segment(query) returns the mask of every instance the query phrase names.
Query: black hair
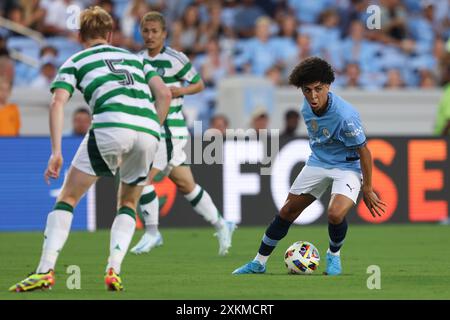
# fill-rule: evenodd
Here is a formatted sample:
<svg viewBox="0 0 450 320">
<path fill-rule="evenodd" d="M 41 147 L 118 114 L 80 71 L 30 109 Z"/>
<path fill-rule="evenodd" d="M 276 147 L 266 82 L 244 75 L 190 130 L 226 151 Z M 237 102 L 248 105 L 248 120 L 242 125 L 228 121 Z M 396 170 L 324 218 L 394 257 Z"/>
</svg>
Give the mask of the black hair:
<svg viewBox="0 0 450 320">
<path fill-rule="evenodd" d="M 288 110 L 285 114 L 285 119 L 287 120 L 291 118 L 300 118 L 300 113 L 295 110 L 292 109 Z"/>
<path fill-rule="evenodd" d="M 334 71 L 331 65 L 326 61 L 318 57 L 308 57 L 302 61 L 294 68 L 289 77 L 289 84 L 296 86 L 297 88 L 301 88 L 306 85 L 317 82 L 320 82 L 326 84 L 331 84 L 335 80 Z"/>
<path fill-rule="evenodd" d="M 84 113 L 90 116 L 91 115 L 89 110 L 87 108 L 83 107 L 80 107 L 76 109 L 73 114 L 74 115 L 81 113 Z"/>
</svg>

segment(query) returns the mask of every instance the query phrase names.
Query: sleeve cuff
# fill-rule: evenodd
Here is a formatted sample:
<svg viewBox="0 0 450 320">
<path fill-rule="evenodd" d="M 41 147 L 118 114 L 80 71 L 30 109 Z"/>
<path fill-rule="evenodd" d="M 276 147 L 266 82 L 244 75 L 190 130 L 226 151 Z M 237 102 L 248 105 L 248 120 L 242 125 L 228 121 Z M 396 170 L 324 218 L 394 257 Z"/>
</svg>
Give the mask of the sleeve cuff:
<svg viewBox="0 0 450 320">
<path fill-rule="evenodd" d="M 361 147 L 362 147 L 367 144 L 367 140 L 366 140 L 360 144 L 356 145 L 349 146 L 345 146 L 349 149 L 357 149 Z"/>
<path fill-rule="evenodd" d="M 63 82 L 54 82 L 51 86 L 50 91 L 53 93 L 55 89 L 60 88 L 60 89 L 64 89 L 69 92 L 70 96 L 72 96 L 74 91 L 74 89 L 70 84 Z"/>
<path fill-rule="evenodd" d="M 199 82 L 201 79 L 199 74 L 196 74 L 192 80 L 191 79 L 190 83 L 194 84 Z"/>
</svg>

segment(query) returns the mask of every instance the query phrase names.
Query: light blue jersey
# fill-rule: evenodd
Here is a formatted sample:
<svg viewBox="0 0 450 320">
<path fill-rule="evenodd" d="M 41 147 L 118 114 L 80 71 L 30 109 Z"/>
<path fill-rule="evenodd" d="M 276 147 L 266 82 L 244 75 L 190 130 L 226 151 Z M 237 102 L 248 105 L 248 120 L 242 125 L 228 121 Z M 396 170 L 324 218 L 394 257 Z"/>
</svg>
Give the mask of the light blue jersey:
<svg viewBox="0 0 450 320">
<path fill-rule="evenodd" d="M 307 161 L 307 165 L 331 169 L 335 168 L 355 171 L 361 173 L 359 157 L 356 149 L 362 146 L 366 143 L 366 139 L 359 115 L 356 109 L 340 97 L 329 91 L 327 111 L 323 115 L 319 116 L 314 114 L 309 104 L 305 98 L 301 112 L 307 127 L 312 153 Z"/>
</svg>

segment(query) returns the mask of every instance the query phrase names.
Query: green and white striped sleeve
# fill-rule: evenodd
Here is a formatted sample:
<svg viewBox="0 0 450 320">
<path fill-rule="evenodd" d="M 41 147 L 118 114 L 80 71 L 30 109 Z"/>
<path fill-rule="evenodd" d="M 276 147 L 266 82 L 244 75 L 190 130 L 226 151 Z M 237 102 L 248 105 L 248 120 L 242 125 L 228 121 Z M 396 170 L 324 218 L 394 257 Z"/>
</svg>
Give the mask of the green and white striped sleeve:
<svg viewBox="0 0 450 320">
<path fill-rule="evenodd" d="M 151 64 L 149 60 L 143 59 L 144 72 L 145 76 L 145 81 L 148 83 L 153 76 L 159 76 L 155 69 L 154 68 Z"/>
<path fill-rule="evenodd" d="M 197 72 L 194 66 L 192 65 L 187 56 L 182 53 L 180 53 L 183 57 L 185 62 L 180 71 L 179 70 L 175 76 L 177 79 L 186 81 L 190 83 L 196 83 L 200 80 L 200 76 Z"/>
<path fill-rule="evenodd" d="M 55 78 L 50 87 L 50 91 L 53 93 L 54 90 L 58 88 L 64 89 L 70 93 L 71 97 L 77 85 L 76 74 L 77 70 L 71 59 L 69 59 L 61 66 Z"/>
</svg>

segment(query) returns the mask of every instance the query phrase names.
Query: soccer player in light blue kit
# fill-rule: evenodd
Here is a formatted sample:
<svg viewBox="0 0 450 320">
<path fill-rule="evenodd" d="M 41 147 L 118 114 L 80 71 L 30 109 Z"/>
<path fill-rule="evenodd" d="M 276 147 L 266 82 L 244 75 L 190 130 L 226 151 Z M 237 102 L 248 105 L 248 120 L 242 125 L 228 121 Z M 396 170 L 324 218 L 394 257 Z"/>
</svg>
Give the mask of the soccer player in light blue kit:
<svg viewBox="0 0 450 320">
<path fill-rule="evenodd" d="M 364 202 L 374 217 L 379 216 L 385 211 L 386 203 L 380 200 L 373 190 L 372 185 L 372 160 L 370 151 L 367 146 L 366 139 L 358 112 L 347 102 L 335 94 L 329 91 L 331 84 L 334 80 L 334 72 L 329 63 L 317 57 L 311 57 L 304 60 L 294 68 L 289 78 L 289 83 L 301 89 L 305 98 L 301 112 L 307 127 L 312 153 L 304 167 L 292 185 L 286 201 L 284 205 L 266 230 L 260 245 L 259 250 L 254 260 L 233 271 L 233 274 L 241 274 L 262 273 L 266 272 L 266 262 L 280 240 L 285 237 L 293 221 L 311 204 L 317 199 L 321 197 L 331 184 L 331 198 L 327 210 L 328 218 L 329 246 L 326 257 L 327 264 L 325 274 L 330 275 L 338 275 L 342 273 L 340 250 L 344 242 L 348 226 L 345 218 L 348 212 L 356 203 L 360 189 L 362 188 Z"/>
</svg>

